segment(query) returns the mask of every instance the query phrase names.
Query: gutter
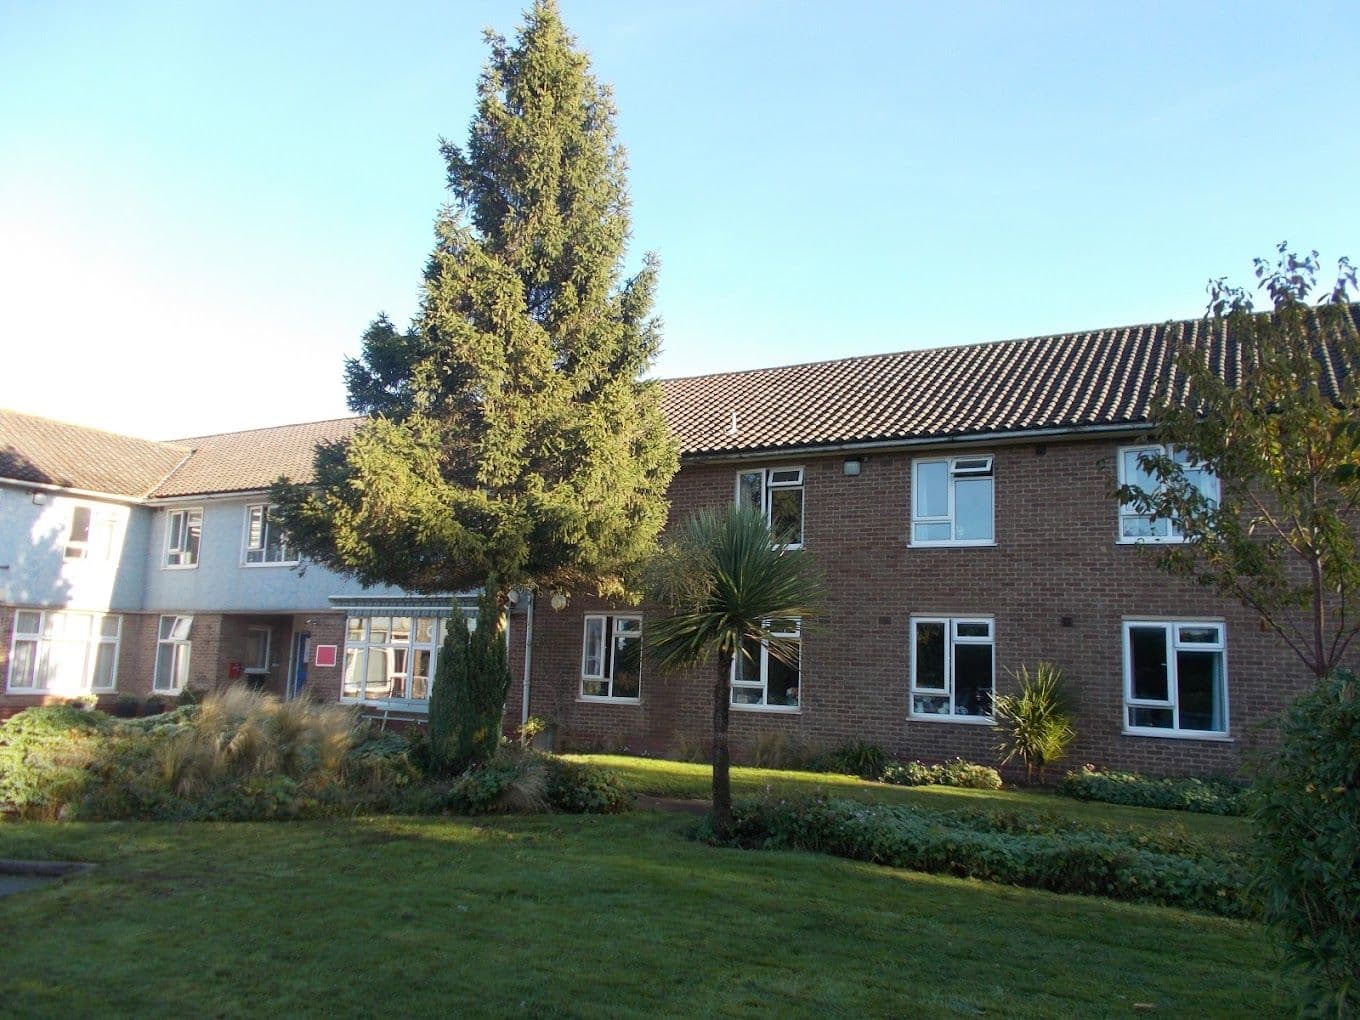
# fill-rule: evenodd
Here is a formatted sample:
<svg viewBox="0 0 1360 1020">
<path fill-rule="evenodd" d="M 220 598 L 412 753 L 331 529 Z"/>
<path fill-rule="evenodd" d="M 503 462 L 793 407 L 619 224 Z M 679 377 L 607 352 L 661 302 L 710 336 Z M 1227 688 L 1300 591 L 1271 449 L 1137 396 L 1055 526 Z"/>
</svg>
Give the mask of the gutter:
<svg viewBox="0 0 1360 1020">
<path fill-rule="evenodd" d="M 534 612 L 534 594 L 533 590 L 526 590 L 526 599 L 525 650 L 524 655 L 522 685 L 521 728 L 525 725 L 529 719 L 530 705 L 530 682 L 532 659 Z"/>
<path fill-rule="evenodd" d="M 27 481 L 20 479 L 0 478 L 0 484 L 11 485 L 19 489 L 57 493 L 86 498 L 93 498 L 130 506 L 145 505 L 145 500 L 141 497 L 75 488 L 56 484 Z"/>
</svg>

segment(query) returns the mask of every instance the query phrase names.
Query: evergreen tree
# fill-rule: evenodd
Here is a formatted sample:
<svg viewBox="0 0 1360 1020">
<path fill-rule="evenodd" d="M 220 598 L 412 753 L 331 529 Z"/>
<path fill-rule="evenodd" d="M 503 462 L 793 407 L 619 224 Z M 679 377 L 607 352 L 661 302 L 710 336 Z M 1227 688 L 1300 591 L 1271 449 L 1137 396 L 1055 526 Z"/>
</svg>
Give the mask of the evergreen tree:
<svg viewBox="0 0 1360 1020">
<path fill-rule="evenodd" d="M 658 265 L 649 254 L 637 275 L 624 279 L 621 270 L 630 229 L 624 153 L 614 139 L 611 93 L 594 79 L 551 0 L 537 0 L 513 46 L 493 34 L 466 147 L 442 142 L 452 203 L 439 212 L 420 313 L 406 332 L 380 316 L 364 335 L 361 357 L 346 365 L 350 407 L 368 416 L 349 441 L 318 449 L 312 486 L 278 483 L 272 493 L 281 520 L 304 555 L 360 580 L 429 593 L 488 588 L 503 608 L 508 590 L 521 584 L 620 592 L 627 569 L 647 556 L 666 517 L 665 491 L 678 462 L 662 416 L 657 384 L 641 380 L 659 350 L 659 323 L 650 313 Z"/>
<path fill-rule="evenodd" d="M 493 592 L 486 592 L 480 600 L 477 625 L 471 629 L 462 614 L 456 611 L 447 625 L 429 705 L 430 758 L 436 772 L 456 774 L 472 764 L 490 760 L 499 744 L 502 712 L 510 683 L 506 646 L 495 625 L 499 612 Z"/>
</svg>

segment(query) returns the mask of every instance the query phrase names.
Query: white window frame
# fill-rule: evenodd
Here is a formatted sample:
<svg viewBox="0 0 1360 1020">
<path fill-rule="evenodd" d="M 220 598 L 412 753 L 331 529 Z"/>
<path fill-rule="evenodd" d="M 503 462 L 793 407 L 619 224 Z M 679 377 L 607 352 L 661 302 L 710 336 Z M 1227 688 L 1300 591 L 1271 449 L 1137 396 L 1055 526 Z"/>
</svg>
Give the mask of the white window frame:
<svg viewBox="0 0 1360 1020">
<path fill-rule="evenodd" d="M 963 547 L 994 546 L 996 542 L 996 493 L 995 458 L 993 454 L 962 455 L 915 458 L 912 463 L 911 502 L 911 530 L 910 545 L 914 547 Z M 991 537 L 986 539 L 959 539 L 954 537 L 957 526 L 957 501 L 956 490 L 959 479 L 986 477 L 992 479 L 991 520 Z M 945 464 L 948 473 L 947 490 L 947 511 L 944 516 L 919 514 L 919 498 L 922 493 L 920 478 L 921 468 L 932 464 Z M 935 525 L 948 524 L 951 536 L 946 539 L 917 539 L 917 525 Z M 960 467 L 960 462 L 964 463 L 985 461 L 985 466 L 973 467 Z"/>
<path fill-rule="evenodd" d="M 783 547 L 790 550 L 799 550 L 804 547 L 806 539 L 806 475 L 802 466 L 785 465 L 770 467 L 753 467 L 737 471 L 735 481 L 735 499 L 738 505 L 744 505 L 742 483 L 745 476 L 761 474 L 761 513 L 773 527 L 772 507 L 773 493 L 779 491 L 798 490 L 800 500 L 800 514 L 799 541 L 787 544 Z M 795 474 L 794 478 L 775 479 L 775 475 L 787 475 L 791 473 Z"/>
<path fill-rule="evenodd" d="M 202 507 L 171 508 L 167 513 L 165 531 L 165 549 L 163 561 L 163 569 L 196 569 L 202 557 L 202 541 L 203 511 Z M 189 537 L 192 523 L 197 520 L 199 539 L 192 562 L 184 562 L 184 558 L 189 550 Z M 177 544 L 172 545 L 172 537 L 176 530 L 177 517 L 181 522 L 178 526 L 179 533 Z"/>
<path fill-rule="evenodd" d="M 1179 529 L 1178 521 L 1166 518 L 1158 518 L 1159 521 L 1166 521 L 1167 535 L 1131 536 L 1125 534 L 1125 522 L 1132 520 L 1151 520 L 1152 514 L 1138 513 L 1130 504 L 1119 502 L 1116 524 L 1117 544 L 1183 544 L 1187 539 Z M 1147 453 L 1177 457 L 1180 452 L 1164 444 L 1144 443 L 1120 446 L 1117 453 L 1117 475 L 1119 486 L 1131 485 L 1126 468 L 1126 460 L 1130 455 L 1135 457 Z M 1201 471 L 1213 482 L 1213 494 L 1211 498 L 1215 503 L 1221 498 L 1221 486 L 1218 478 L 1208 469 L 1190 462 L 1188 458 L 1180 455 L 1181 462 L 1186 469 Z"/>
<path fill-rule="evenodd" d="M 72 504 L 63 559 L 68 561 L 106 562 L 114 558 L 119 516 L 107 507 L 84 503 Z M 85 540 L 74 539 L 76 514 L 83 510 L 90 516 Z"/>
<path fill-rule="evenodd" d="M 249 639 L 252 635 L 263 634 L 263 663 L 252 664 L 248 663 L 243 663 L 243 673 L 248 676 L 266 676 L 270 671 L 270 667 L 272 644 L 272 628 L 261 625 L 251 625 L 246 628 L 247 638 L 247 651 L 250 647 Z"/>
<path fill-rule="evenodd" d="M 191 661 L 191 636 L 193 616 L 188 614 L 169 614 L 158 617 L 156 651 L 153 670 L 153 694 L 180 694 L 187 685 Z M 160 650 L 162 646 L 172 647 L 171 664 L 172 676 L 169 683 L 165 683 L 161 675 L 161 661 Z M 171 621 L 168 636 L 162 636 L 166 621 Z M 184 621 L 182 628 L 185 637 L 174 636 L 180 629 L 180 621 Z"/>
<path fill-rule="evenodd" d="M 956 616 L 912 615 L 910 619 L 910 668 L 908 698 L 908 717 L 914 720 L 957 723 L 976 725 L 994 725 L 995 684 L 997 663 L 995 618 L 980 616 Z M 988 715 L 957 714 L 955 677 L 954 672 L 954 649 L 957 644 L 970 645 L 985 645 L 991 647 L 991 686 L 993 713 Z M 944 663 L 945 688 L 920 687 L 917 682 L 918 641 L 917 636 L 918 623 L 942 624 L 945 632 Z M 949 714 L 916 712 L 915 699 L 918 694 L 928 697 L 949 697 Z M 959 625 L 987 625 L 988 633 L 986 637 L 958 635 Z"/>
<path fill-rule="evenodd" d="M 1123 674 L 1123 731 L 1126 735 L 1149 736 L 1164 738 L 1230 741 L 1229 675 L 1225 621 L 1219 620 L 1150 618 L 1133 618 L 1122 621 Z M 1191 730 L 1180 728 L 1179 683 L 1176 652 L 1181 650 L 1219 653 L 1222 665 L 1222 713 L 1224 726 L 1222 730 Z M 1133 663 L 1131 630 L 1136 627 L 1159 627 L 1164 629 L 1166 637 L 1167 683 L 1167 700 L 1137 699 L 1133 696 Z M 1132 708 L 1159 708 L 1172 710 L 1173 726 L 1168 728 L 1131 725 L 1130 718 Z M 1215 642 L 1182 642 L 1179 637 L 1182 629 L 1216 629 L 1220 638 Z"/>
<path fill-rule="evenodd" d="M 278 549 L 281 559 L 269 559 L 271 532 L 276 525 L 269 517 L 270 503 L 255 503 L 245 506 L 241 560 L 241 567 L 271 567 L 296 565 L 299 561 L 286 535 L 279 534 Z M 256 544 L 251 543 L 251 534 L 254 526 L 253 521 L 258 515 L 259 521 L 259 538 Z"/>
<path fill-rule="evenodd" d="M 729 705 L 731 710 L 735 711 L 801 714 L 803 701 L 803 662 L 801 620 L 793 617 L 787 621 L 793 625 L 791 629 L 781 630 L 772 629 L 775 621 L 764 621 L 764 626 L 771 636 L 779 638 L 791 638 L 797 641 L 799 650 L 798 663 L 798 705 L 779 705 L 769 704 L 769 671 L 771 656 L 767 640 L 761 640 L 756 680 L 737 681 L 738 658 L 734 656 L 729 675 Z M 760 704 L 740 703 L 733 700 L 737 688 L 749 690 L 760 690 L 761 700 Z"/>
<path fill-rule="evenodd" d="M 344 654 L 341 659 L 340 698 L 341 703 L 394 708 L 404 712 L 427 713 L 438 664 L 438 659 L 448 622 L 446 618 L 403 613 L 398 607 L 389 612 L 353 615 L 346 617 Z M 376 652 L 385 656 L 392 652 L 385 674 L 389 693 L 384 696 L 369 697 L 367 682 L 368 657 Z M 403 642 L 394 642 L 391 638 L 391 619 L 411 619 L 410 635 Z M 357 694 L 346 692 L 346 683 L 350 670 L 350 661 L 355 658 L 361 659 L 359 670 L 359 690 Z M 374 619 L 389 619 L 388 640 L 376 643 L 372 642 L 372 623 Z M 413 669 L 418 652 L 430 652 L 428 674 L 414 674 Z M 426 698 L 412 697 L 414 677 L 423 675 L 426 683 Z M 390 695 L 394 677 L 401 679 L 406 695 L 399 697 Z M 419 640 L 420 621 L 431 622 L 430 641 Z M 475 609 L 460 609 L 470 628 L 476 627 Z M 405 669 L 395 670 L 395 653 L 399 651 L 404 652 Z M 360 623 L 359 638 L 350 637 L 351 624 Z"/>
<path fill-rule="evenodd" d="M 642 666 L 640 654 L 638 669 L 638 695 L 634 697 L 614 696 L 615 643 L 620 639 L 619 623 L 636 624 L 636 630 L 623 631 L 625 639 L 638 641 L 640 652 L 642 636 L 642 617 L 638 614 L 586 614 L 583 620 L 583 636 L 581 666 L 581 681 L 578 687 L 578 701 L 617 704 L 641 704 Z M 600 662 L 592 667 L 589 661 L 589 637 L 592 623 L 599 625 L 600 643 Z M 608 694 L 586 694 L 585 684 L 587 680 L 605 682 Z"/>
<path fill-rule="evenodd" d="M 6 693 L 58 695 L 115 692 L 117 688 L 118 664 L 120 655 L 122 615 L 64 610 L 59 611 L 18 609 L 13 622 L 6 679 Z M 75 683 L 61 682 L 53 685 L 50 674 L 54 645 L 63 644 L 73 647 L 77 642 L 48 632 L 49 619 L 80 617 L 88 619 L 84 638 L 80 674 Z M 15 683 L 16 648 L 20 643 L 33 645 L 32 656 L 33 677 L 36 682 L 40 670 L 45 674 L 43 686 L 32 683 L 27 686 Z M 94 681 L 100 650 L 105 645 L 113 646 L 113 659 L 110 684 L 97 686 Z M 21 619 L 28 616 L 37 617 L 37 630 L 20 630 Z M 103 623 L 107 620 L 115 621 L 114 635 L 103 634 Z"/>
</svg>

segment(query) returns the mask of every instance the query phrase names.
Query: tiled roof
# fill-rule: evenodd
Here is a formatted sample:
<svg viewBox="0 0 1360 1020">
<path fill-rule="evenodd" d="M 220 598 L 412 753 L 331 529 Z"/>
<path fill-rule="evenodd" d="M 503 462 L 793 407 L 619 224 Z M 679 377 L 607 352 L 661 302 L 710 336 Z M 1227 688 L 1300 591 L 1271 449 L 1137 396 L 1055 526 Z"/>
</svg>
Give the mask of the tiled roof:
<svg viewBox="0 0 1360 1020">
<path fill-rule="evenodd" d="M 729 453 L 879 441 L 941 439 L 1032 430 L 1065 430 L 1144 423 L 1154 399 L 1172 381 L 1175 348 L 1187 342 L 1206 349 L 1212 364 L 1232 382 L 1239 372 L 1237 346 L 1223 336 L 1223 329 L 1195 320 L 973 345 L 918 350 L 742 372 L 674 379 L 664 382 L 664 410 L 686 455 Z"/>
<path fill-rule="evenodd" d="M 189 459 L 154 490 L 155 497 L 172 497 L 221 492 L 232 492 L 264 489 L 282 475 L 301 481 L 312 477 L 314 451 L 317 444 L 347 438 L 363 418 L 352 417 L 176 440 L 173 444 L 193 450 Z"/>
<path fill-rule="evenodd" d="M 0 409 L 0 477 L 128 497 L 145 497 L 189 454 L 189 450 L 175 445 L 134 438 L 8 410 Z"/>
</svg>

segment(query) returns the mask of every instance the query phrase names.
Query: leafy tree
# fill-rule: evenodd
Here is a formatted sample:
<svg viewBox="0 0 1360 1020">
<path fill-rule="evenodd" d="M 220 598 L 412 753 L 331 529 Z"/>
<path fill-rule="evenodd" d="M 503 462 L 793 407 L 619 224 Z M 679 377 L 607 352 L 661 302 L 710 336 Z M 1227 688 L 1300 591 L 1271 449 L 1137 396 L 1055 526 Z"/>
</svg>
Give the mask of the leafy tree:
<svg viewBox="0 0 1360 1020">
<path fill-rule="evenodd" d="M 806 553 L 783 547 L 764 516 L 752 508 L 735 505 L 725 510 L 705 510 L 684 520 L 665 543 L 652 568 L 649 584 L 651 597 L 670 610 L 670 614 L 650 624 L 648 641 L 652 657 L 664 668 L 688 668 L 708 663 L 713 665 L 713 823 L 716 836 L 724 839 L 731 828 L 730 753 L 728 736 L 731 674 L 735 656 L 751 657 L 753 648 L 765 643 L 771 655 L 788 664 L 798 663 L 799 642 L 772 633 L 772 623 L 815 615 L 822 596 L 822 585 Z"/>
<path fill-rule="evenodd" d="M 1175 359 L 1178 381 L 1152 416 L 1155 438 L 1169 448 L 1163 454 L 1140 457 L 1150 484 L 1121 486 L 1117 494 L 1137 511 L 1175 524 L 1187 542 L 1160 549 L 1160 564 L 1253 608 L 1315 677 L 1323 677 L 1340 663 L 1360 627 L 1360 556 L 1355 525 L 1360 496 L 1360 340 L 1350 293 L 1356 288 L 1356 270 L 1346 258 L 1339 261 L 1337 280 L 1318 306 L 1309 304 L 1319 271 L 1318 252 L 1297 256 L 1281 243 L 1275 260 L 1255 259 L 1255 276 L 1273 307 L 1257 313 L 1250 293 L 1219 278 L 1209 283 L 1210 303 L 1200 343 L 1186 344 Z M 1220 481 L 1217 498 L 1197 481 L 1202 479 L 1205 468 Z"/>
<path fill-rule="evenodd" d="M 345 365 L 350 408 L 368 416 L 348 441 L 318 448 L 312 485 L 276 483 L 272 496 L 279 518 L 301 553 L 366 584 L 385 583 L 421 593 L 450 593 L 477 587 L 494 593 L 481 627 L 499 629 L 509 590 L 519 586 L 584 587 L 617 594 L 629 569 L 645 560 L 667 515 L 666 491 L 678 457 L 662 416 L 658 385 L 642 380 L 660 350 L 659 322 L 650 314 L 658 264 L 649 254 L 635 276 L 621 276 L 630 224 L 624 153 L 614 139 L 614 103 L 563 26 L 553 0 L 536 0 L 514 45 L 493 34 L 466 147 L 442 142 L 452 203 L 436 217 L 436 244 L 426 267 L 421 311 L 405 332 L 380 315 L 363 337 L 361 357 Z"/>
</svg>

